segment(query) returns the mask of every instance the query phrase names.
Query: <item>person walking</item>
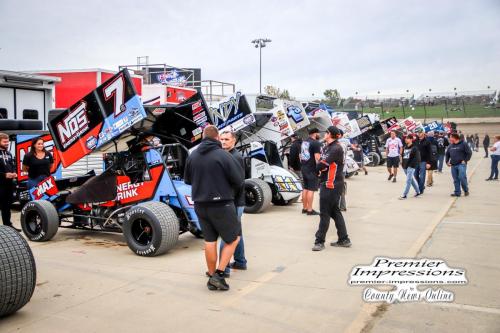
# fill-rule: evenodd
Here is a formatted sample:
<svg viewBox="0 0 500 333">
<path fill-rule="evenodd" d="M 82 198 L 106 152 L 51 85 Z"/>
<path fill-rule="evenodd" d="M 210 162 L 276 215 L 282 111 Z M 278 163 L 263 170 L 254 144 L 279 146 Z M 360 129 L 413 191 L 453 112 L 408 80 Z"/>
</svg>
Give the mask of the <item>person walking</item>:
<svg viewBox="0 0 500 333">
<path fill-rule="evenodd" d="M 485 179 L 488 181 L 494 180 L 498 180 L 498 175 L 499 171 L 498 168 L 498 164 L 500 160 L 500 135 L 498 135 L 494 137 L 495 141 L 493 145 L 490 150 L 491 150 L 491 169 L 489 178 Z"/>
<path fill-rule="evenodd" d="M 390 131 L 390 138 L 387 139 L 385 146 L 386 150 L 387 162 L 387 168 L 389 175 L 388 180 L 390 181 L 392 178 L 392 182 L 396 182 L 397 172 L 399 167 L 400 159 L 401 154 L 403 145 L 400 139 L 396 135 L 396 131 Z"/>
<path fill-rule="evenodd" d="M 402 200 L 406 199 L 410 189 L 410 187 L 413 187 L 416 193 L 415 197 L 418 197 L 420 194 L 419 186 L 414 176 L 415 175 L 415 171 L 420 162 L 420 154 L 419 149 L 413 144 L 414 138 L 412 134 L 406 136 L 405 141 L 405 145 L 403 149 L 402 160 L 402 167 L 406 175 L 406 182 L 404 190 L 402 196 L 398 199 Z"/>
<path fill-rule="evenodd" d="M 433 176 L 434 172 L 437 168 L 438 150 L 437 142 L 433 131 L 431 131 L 427 133 L 427 137 L 431 144 L 431 158 L 429 162 L 430 166 L 427 170 L 426 180 L 426 184 L 429 188 L 433 186 Z"/>
<path fill-rule="evenodd" d="M 474 140 L 473 138 L 474 142 L 475 150 L 477 152 L 479 152 L 479 144 L 480 142 L 478 133 L 477 132 L 474 136 Z"/>
<path fill-rule="evenodd" d="M 52 155 L 45 149 L 44 145 L 44 141 L 41 137 L 37 137 L 32 140 L 30 151 L 24 157 L 22 163 L 22 170 L 28 173 L 27 187 L 30 189 L 36 186 L 44 179 L 51 175 L 51 169 L 54 162 Z"/>
<path fill-rule="evenodd" d="M 485 153 L 485 158 L 488 158 L 488 154 L 490 142 L 490 138 L 488 134 L 486 133 L 484 138 L 483 141 L 483 146 Z"/>
<path fill-rule="evenodd" d="M 449 141 L 444 134 L 444 132 L 440 132 L 436 140 L 437 146 L 437 162 L 438 172 L 441 173 L 443 169 L 446 150 L 449 145 Z"/>
<path fill-rule="evenodd" d="M 325 248 L 324 244 L 329 227 L 331 218 L 333 218 L 336 225 L 338 240 L 333 242 L 329 245 L 336 247 L 351 247 L 351 242 L 348 236 L 345 222 L 341 211 L 339 205 L 340 196 L 343 189 L 344 177 L 343 169 L 344 161 L 344 153 L 342 148 L 338 141 L 342 134 L 338 128 L 334 126 L 329 126 L 325 135 L 325 145 L 321 151 L 321 157 L 316 167 L 316 171 L 320 174 L 320 220 L 318 229 L 315 235 L 315 243 L 312 249 L 314 251 L 320 251 Z"/>
<path fill-rule="evenodd" d="M 418 138 L 419 138 L 417 146 L 419 150 L 420 156 L 420 162 L 415 171 L 416 176 L 419 187 L 420 194 L 423 194 L 425 189 L 426 171 L 431 168 L 432 154 L 432 149 L 430 140 L 428 140 L 425 133 L 422 129 L 418 134 Z"/>
<path fill-rule="evenodd" d="M 241 171 L 244 175 L 245 169 L 245 164 L 242 156 L 235 148 L 237 139 L 235 133 L 227 131 L 220 134 L 220 139 L 223 149 L 232 155 L 241 167 Z M 240 235 L 240 239 L 233 255 L 235 261 L 226 266 L 225 277 L 230 277 L 230 269 L 245 270 L 247 269 L 247 261 L 245 255 L 243 235 L 241 231 Z M 240 224 L 241 224 L 242 217 L 245 205 L 245 185 L 243 183 L 239 191 L 235 195 L 235 203 Z M 222 253 L 223 247 L 225 244 L 223 239 L 220 243 L 219 253 Z"/>
<path fill-rule="evenodd" d="M 467 163 L 470 159 L 472 155 L 472 151 L 468 144 L 461 140 L 459 135 L 455 133 L 450 135 L 450 143 L 451 143 L 446 152 L 446 161 L 447 165 L 451 167 L 451 171 L 454 182 L 454 192 L 450 195 L 456 197 L 461 197 L 461 189 L 463 189 L 465 197 L 469 195 L 469 190 L 466 171 L 467 171 Z"/>
<path fill-rule="evenodd" d="M 354 161 L 358 164 L 359 168 L 363 170 L 365 175 L 369 174 L 368 173 L 367 169 L 364 163 L 363 149 L 362 148 L 359 144 L 357 140 L 353 139 L 351 143 L 351 148 L 353 152 Z"/>
<path fill-rule="evenodd" d="M 11 208 L 13 200 L 14 186 L 14 181 L 17 177 L 15 162 L 9 150 L 9 136 L 4 133 L 0 133 L 0 206 L 2 222 L 5 226 L 9 226 L 20 232 L 21 230 L 14 227 L 11 221 Z"/>
<path fill-rule="evenodd" d="M 318 189 L 318 175 L 316 171 L 316 164 L 320 157 L 321 144 L 319 142 L 320 137 L 318 128 L 313 128 L 309 130 L 309 138 L 302 142 L 301 147 L 300 159 L 301 163 L 301 169 L 303 180 L 303 185 L 302 200 L 303 206 L 302 213 L 309 215 L 320 215 L 311 207 L 313 206 L 314 194 Z"/>
<path fill-rule="evenodd" d="M 203 140 L 189 156 L 186 162 L 184 178 L 185 183 L 192 186 L 192 195 L 195 211 L 198 217 L 205 241 L 205 257 L 208 270 L 207 274 L 209 278 L 207 285 L 208 290 L 229 290 L 229 286 L 225 280 L 224 275 L 225 269 L 233 255 L 240 238 L 241 230 L 241 225 L 239 221 L 235 204 L 235 194 L 240 191 L 244 183 L 244 175 L 241 171 L 241 167 L 232 155 L 223 150 L 220 142 L 218 129 L 212 125 L 208 125 L 203 131 Z M 217 242 L 219 235 L 225 243 L 219 257 L 217 253 Z"/>
</svg>

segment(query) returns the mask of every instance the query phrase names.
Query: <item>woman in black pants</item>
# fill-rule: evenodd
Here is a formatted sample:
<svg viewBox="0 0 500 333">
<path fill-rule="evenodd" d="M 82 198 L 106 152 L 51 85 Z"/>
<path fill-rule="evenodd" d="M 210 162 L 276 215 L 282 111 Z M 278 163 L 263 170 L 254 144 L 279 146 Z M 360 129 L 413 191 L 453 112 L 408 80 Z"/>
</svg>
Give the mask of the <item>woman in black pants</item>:
<svg viewBox="0 0 500 333">
<path fill-rule="evenodd" d="M 28 180 L 27 185 L 28 189 L 35 187 L 40 182 L 44 179 L 50 176 L 51 172 L 52 165 L 54 161 L 52 155 L 46 150 L 44 146 L 44 142 L 42 138 L 39 137 L 32 140 L 30 152 L 26 154 L 23 160 L 23 171 L 28 173 Z"/>
</svg>

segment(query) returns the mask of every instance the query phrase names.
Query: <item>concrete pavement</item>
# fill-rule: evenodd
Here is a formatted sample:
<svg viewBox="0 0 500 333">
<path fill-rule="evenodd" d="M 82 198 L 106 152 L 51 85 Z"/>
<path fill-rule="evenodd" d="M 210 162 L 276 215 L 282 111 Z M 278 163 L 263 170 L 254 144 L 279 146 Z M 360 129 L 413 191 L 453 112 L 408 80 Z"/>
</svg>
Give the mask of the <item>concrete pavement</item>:
<svg viewBox="0 0 500 333">
<path fill-rule="evenodd" d="M 360 175 L 348 180 L 348 210 L 345 215 L 353 247 L 349 249 L 328 247 L 318 254 L 311 251 L 319 218 L 300 215 L 300 203 L 290 207 L 273 207 L 262 215 L 244 215 L 244 231 L 249 270 L 234 272 L 229 280 L 232 289 L 228 292 L 211 292 L 206 289 L 203 243 L 189 234 L 182 235 L 176 249 L 161 257 L 145 258 L 136 256 L 128 249 L 120 234 L 94 234 L 62 229 L 51 242 L 31 244 L 38 267 L 37 287 L 30 303 L 16 314 L 0 321 L 0 332 L 102 332 L 107 331 L 140 332 L 212 332 L 230 329 L 234 332 L 332 332 L 370 330 L 381 332 L 391 331 L 436 332 L 464 328 L 462 322 L 477 323 L 476 331 L 493 331 L 499 327 L 500 305 L 494 295 L 499 295 L 500 266 L 494 255 L 500 248 L 500 229 L 498 225 L 498 198 L 500 183 L 484 183 L 489 165 L 478 153 L 474 155 L 468 172 L 477 167 L 472 180 L 471 197 L 454 200 L 448 196 L 452 189 L 449 171 L 435 176 L 435 186 L 428 189 L 422 198 L 411 198 L 405 201 L 396 200 L 402 191 L 404 175 L 399 176 L 397 183 L 386 182 L 386 167 L 369 168 L 369 176 Z M 347 286 L 348 274 L 354 265 L 370 263 L 375 256 L 403 257 L 416 255 L 446 259 L 449 265 L 467 268 L 469 285 L 456 288 L 456 307 L 419 304 L 390 306 L 384 309 L 366 305 L 361 298 L 363 288 Z M 329 240 L 336 240 L 333 222 L 329 234 Z M 461 305 L 483 308 L 491 311 L 474 311 Z"/>
</svg>

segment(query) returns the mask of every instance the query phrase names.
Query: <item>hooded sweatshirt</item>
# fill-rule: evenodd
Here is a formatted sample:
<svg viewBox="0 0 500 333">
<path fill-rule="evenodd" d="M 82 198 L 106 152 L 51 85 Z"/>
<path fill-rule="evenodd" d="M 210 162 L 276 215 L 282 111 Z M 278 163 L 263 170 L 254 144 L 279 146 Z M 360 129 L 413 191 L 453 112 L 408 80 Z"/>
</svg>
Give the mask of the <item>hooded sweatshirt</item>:
<svg viewBox="0 0 500 333">
<path fill-rule="evenodd" d="M 244 182 L 244 172 L 234 157 L 223 149 L 219 141 L 213 139 L 205 138 L 200 144 L 190 155 L 187 160 L 185 170 L 184 180 L 186 184 L 192 185 L 192 198 L 195 203 L 214 203 L 232 201 L 235 199 L 235 194 L 239 192 Z"/>
</svg>

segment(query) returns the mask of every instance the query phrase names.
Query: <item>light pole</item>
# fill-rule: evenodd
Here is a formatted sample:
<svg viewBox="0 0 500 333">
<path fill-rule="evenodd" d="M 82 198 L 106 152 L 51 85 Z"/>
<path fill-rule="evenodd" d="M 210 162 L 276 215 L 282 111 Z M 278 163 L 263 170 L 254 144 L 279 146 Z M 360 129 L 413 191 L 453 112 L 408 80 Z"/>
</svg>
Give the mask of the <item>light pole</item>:
<svg viewBox="0 0 500 333">
<path fill-rule="evenodd" d="M 270 43 L 271 41 L 270 39 L 266 38 L 258 38 L 260 39 L 255 39 L 250 42 L 253 43 L 255 48 L 259 48 L 259 92 L 261 95 L 262 91 L 261 92 L 262 85 L 262 47 L 266 47 L 266 43 Z"/>
</svg>

